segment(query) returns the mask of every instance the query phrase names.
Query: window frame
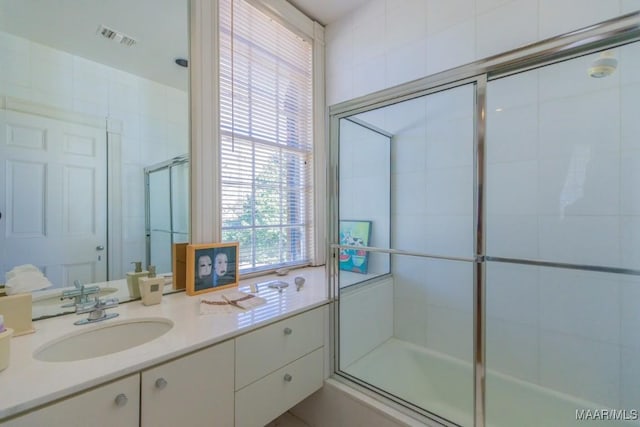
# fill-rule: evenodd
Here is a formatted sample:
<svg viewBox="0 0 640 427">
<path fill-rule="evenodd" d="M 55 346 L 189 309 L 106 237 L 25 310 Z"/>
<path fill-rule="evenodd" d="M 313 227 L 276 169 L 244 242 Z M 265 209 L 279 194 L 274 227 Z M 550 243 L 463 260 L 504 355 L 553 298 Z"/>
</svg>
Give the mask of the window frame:
<svg viewBox="0 0 640 427">
<path fill-rule="evenodd" d="M 192 123 L 191 128 L 191 190 L 192 194 L 191 225 L 191 243 L 220 242 L 222 236 L 221 223 L 220 158 L 221 136 L 219 109 L 220 95 L 220 76 L 218 65 L 220 60 L 218 27 L 219 13 L 217 0 L 190 0 L 191 28 L 191 55 L 190 70 Z M 326 111 L 324 91 L 324 29 L 319 23 L 315 22 L 284 0 L 244 0 L 312 42 L 313 91 L 312 112 L 313 142 L 313 175 L 311 181 L 313 188 L 313 209 L 311 213 L 313 224 L 313 246 L 311 250 L 311 265 L 324 265 L 327 257 L 326 238 L 327 199 L 326 148 Z"/>
</svg>

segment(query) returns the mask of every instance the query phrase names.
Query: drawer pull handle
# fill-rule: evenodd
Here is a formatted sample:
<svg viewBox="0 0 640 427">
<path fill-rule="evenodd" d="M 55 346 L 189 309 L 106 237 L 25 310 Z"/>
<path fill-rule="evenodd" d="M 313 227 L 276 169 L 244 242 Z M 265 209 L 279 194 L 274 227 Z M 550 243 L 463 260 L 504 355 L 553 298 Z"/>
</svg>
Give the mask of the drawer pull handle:
<svg viewBox="0 0 640 427">
<path fill-rule="evenodd" d="M 123 407 L 127 404 L 128 400 L 127 396 L 123 393 L 121 393 L 117 395 L 115 399 L 115 402 L 118 407 Z"/>
<path fill-rule="evenodd" d="M 155 382 L 155 386 L 156 388 L 161 390 L 165 388 L 166 387 L 168 383 L 167 382 L 164 378 L 158 378 Z"/>
<path fill-rule="evenodd" d="M 287 327 L 284 330 L 284 335 L 291 335 L 292 333 L 292 329 Z"/>
<path fill-rule="evenodd" d="M 291 382 L 292 380 L 292 376 L 289 374 L 285 374 L 284 377 L 284 381 L 287 382 Z"/>
</svg>

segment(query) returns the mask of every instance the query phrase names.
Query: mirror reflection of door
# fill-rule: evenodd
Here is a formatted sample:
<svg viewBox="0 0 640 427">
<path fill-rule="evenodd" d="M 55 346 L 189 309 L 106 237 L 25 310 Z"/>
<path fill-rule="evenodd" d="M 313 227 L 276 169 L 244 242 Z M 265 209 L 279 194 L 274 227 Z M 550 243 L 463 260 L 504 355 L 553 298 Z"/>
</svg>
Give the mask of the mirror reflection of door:
<svg viewBox="0 0 640 427">
<path fill-rule="evenodd" d="M 105 281 L 107 277 L 106 246 L 106 130 L 104 125 L 97 127 L 7 110 L 0 110 L 0 160 L 0 176 L 6 178 L 0 188 L 0 260 L 2 273 L 17 265 L 33 264 L 42 269 L 52 283 L 70 285 L 77 279 L 85 283 Z"/>
</svg>

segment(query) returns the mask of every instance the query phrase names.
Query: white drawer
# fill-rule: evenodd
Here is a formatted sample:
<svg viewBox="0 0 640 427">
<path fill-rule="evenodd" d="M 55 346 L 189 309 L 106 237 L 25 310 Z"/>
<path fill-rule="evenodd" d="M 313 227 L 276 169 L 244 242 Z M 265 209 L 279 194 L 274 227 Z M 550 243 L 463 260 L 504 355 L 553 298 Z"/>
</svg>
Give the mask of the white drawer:
<svg viewBox="0 0 640 427">
<path fill-rule="evenodd" d="M 235 427 L 262 427 L 301 401 L 315 391 L 321 388 L 323 383 L 323 348 L 319 348 L 313 352 L 297 360 L 250 385 L 236 392 L 235 397 Z"/>
<path fill-rule="evenodd" d="M 324 317 L 324 311 L 321 307 L 273 324 L 239 337 L 235 341 L 236 356 L 235 377 L 235 391 L 240 389 L 323 345 Z"/>
</svg>

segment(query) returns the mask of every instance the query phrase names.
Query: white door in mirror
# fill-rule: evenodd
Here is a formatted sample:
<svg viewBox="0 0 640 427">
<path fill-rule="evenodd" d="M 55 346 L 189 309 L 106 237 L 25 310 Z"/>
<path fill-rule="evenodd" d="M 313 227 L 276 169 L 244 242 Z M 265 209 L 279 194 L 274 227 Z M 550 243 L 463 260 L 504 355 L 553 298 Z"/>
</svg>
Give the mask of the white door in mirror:
<svg viewBox="0 0 640 427">
<path fill-rule="evenodd" d="M 33 264 L 39 267 L 46 267 L 46 276 L 55 286 L 71 286 L 76 279 L 88 284 L 105 281 L 107 264 L 104 250 L 97 250 L 106 245 L 106 128 L 92 127 L 13 111 L 0 109 L 0 171 L 0 176 L 8 178 L 0 181 L 0 211 L 3 215 L 0 221 L 0 274 L 20 264 Z"/>
</svg>

